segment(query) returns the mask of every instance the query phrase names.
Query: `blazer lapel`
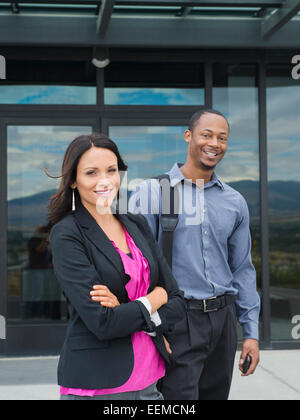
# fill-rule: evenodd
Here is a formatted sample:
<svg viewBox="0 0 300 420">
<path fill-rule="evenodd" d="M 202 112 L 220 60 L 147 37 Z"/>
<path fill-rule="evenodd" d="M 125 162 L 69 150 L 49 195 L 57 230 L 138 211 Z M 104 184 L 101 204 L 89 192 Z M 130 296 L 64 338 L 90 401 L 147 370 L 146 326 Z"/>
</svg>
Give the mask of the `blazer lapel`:
<svg viewBox="0 0 300 420">
<path fill-rule="evenodd" d="M 97 248 L 101 252 L 107 257 L 119 272 L 123 279 L 125 273 L 122 261 L 120 256 L 114 246 L 101 228 L 93 217 L 85 208 L 81 203 L 75 211 L 74 216 L 79 223 L 84 229 L 84 233 L 88 238 Z"/>
<path fill-rule="evenodd" d="M 73 214 L 76 219 L 84 230 L 85 234 L 88 238 L 97 248 L 101 252 L 107 257 L 119 272 L 121 276 L 121 279 L 124 279 L 125 273 L 121 258 L 114 246 L 93 217 L 85 208 L 81 203 L 80 203 Z M 137 225 L 133 221 L 132 222 L 126 214 L 116 214 L 117 219 L 120 221 L 134 241 L 148 262 L 150 270 L 150 276 L 153 271 L 153 266 L 154 262 L 151 250 Z"/>
</svg>

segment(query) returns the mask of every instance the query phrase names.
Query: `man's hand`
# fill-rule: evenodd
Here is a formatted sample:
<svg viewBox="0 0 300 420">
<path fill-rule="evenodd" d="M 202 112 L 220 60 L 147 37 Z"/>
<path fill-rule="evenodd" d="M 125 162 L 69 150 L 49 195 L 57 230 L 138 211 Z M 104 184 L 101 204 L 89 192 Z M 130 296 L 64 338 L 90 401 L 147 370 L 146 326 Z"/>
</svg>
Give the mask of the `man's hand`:
<svg viewBox="0 0 300 420">
<path fill-rule="evenodd" d="M 163 338 L 167 352 L 167 353 L 172 354 L 172 351 L 170 347 L 169 343 L 163 335 Z"/>
<path fill-rule="evenodd" d="M 239 366 L 240 371 L 243 371 L 242 366 L 245 360 L 247 355 L 250 355 L 252 360 L 249 368 L 246 374 L 242 373 L 241 377 L 242 376 L 248 376 L 254 373 L 259 362 L 259 345 L 257 340 L 253 339 L 246 339 L 243 343 L 242 348 L 242 352 L 240 357 Z"/>
<path fill-rule="evenodd" d="M 109 288 L 103 285 L 94 285 L 93 287 L 93 291 L 90 292 L 93 301 L 98 302 L 103 306 L 112 308 L 120 305 L 120 304 L 117 298 L 114 294 L 110 292 Z"/>
</svg>

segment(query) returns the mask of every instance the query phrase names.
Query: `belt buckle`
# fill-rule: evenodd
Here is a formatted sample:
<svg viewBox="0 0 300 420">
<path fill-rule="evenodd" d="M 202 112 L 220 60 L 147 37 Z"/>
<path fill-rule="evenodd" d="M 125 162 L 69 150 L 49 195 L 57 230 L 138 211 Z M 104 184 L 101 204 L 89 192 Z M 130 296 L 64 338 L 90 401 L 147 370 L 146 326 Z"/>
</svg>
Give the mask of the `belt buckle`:
<svg viewBox="0 0 300 420">
<path fill-rule="evenodd" d="M 218 308 L 212 309 L 207 309 L 207 303 L 205 303 L 209 300 L 213 300 L 218 298 L 215 296 L 208 299 L 204 300 L 203 301 L 203 312 L 206 313 L 211 312 L 218 311 Z"/>
</svg>

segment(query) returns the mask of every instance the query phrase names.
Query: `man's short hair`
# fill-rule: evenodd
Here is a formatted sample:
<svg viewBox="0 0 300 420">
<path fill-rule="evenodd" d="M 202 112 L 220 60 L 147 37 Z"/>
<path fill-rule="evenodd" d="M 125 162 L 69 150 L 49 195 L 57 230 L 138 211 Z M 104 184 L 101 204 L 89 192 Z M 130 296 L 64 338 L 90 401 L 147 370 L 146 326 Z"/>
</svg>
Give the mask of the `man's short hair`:
<svg viewBox="0 0 300 420">
<path fill-rule="evenodd" d="M 202 110 L 195 112 L 190 119 L 188 126 L 188 129 L 192 132 L 197 122 L 198 122 L 202 115 L 207 114 L 213 114 L 218 115 L 224 118 L 226 121 L 228 125 L 229 131 L 230 129 L 229 123 L 226 117 L 220 111 L 213 109 L 202 109 Z"/>
</svg>

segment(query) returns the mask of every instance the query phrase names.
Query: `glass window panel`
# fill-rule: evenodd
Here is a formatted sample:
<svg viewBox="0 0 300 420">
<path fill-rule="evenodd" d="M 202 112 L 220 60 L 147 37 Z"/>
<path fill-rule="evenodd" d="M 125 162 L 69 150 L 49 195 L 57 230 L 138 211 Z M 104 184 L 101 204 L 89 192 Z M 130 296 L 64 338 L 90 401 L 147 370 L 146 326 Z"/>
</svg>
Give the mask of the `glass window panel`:
<svg viewBox="0 0 300 420">
<path fill-rule="evenodd" d="M 105 79 L 104 100 L 106 105 L 179 105 L 183 106 L 188 105 L 204 105 L 204 76 L 203 65 L 198 63 L 189 64 L 173 63 L 112 63 L 105 70 Z"/>
<path fill-rule="evenodd" d="M 0 104 L 48 104 L 91 105 L 96 105 L 97 101 L 96 94 L 96 87 L 76 86 L 50 86 L 42 85 L 44 86 L 32 85 L 4 85 L 0 84 Z"/>
<path fill-rule="evenodd" d="M 260 210 L 259 187 L 259 145 L 258 122 L 258 91 L 256 79 L 256 69 L 255 65 L 233 65 L 215 64 L 214 69 L 213 107 L 220 111 L 228 118 L 230 125 L 230 132 L 227 151 L 225 156 L 216 169 L 216 172 L 220 178 L 242 194 L 246 200 L 249 208 L 251 221 L 250 226 L 252 238 L 252 259 L 257 272 L 257 281 L 259 292 L 261 288 L 261 266 L 260 243 Z"/>
<path fill-rule="evenodd" d="M 59 286 L 53 274 L 51 262 L 51 252 L 48 242 L 48 233 L 45 228 L 47 221 L 47 207 L 50 198 L 57 190 L 60 180 L 47 177 L 42 170 L 46 167 L 50 174 L 56 176 L 60 175 L 63 155 L 70 141 L 79 135 L 91 132 L 93 128 L 86 126 L 7 126 L 8 151 L 8 293 L 8 318 L 10 323 L 29 322 L 38 319 L 46 322 L 66 320 L 66 312 L 65 303 Z"/>
<path fill-rule="evenodd" d="M 257 195 L 257 200 L 253 203 L 252 214 L 259 215 L 258 183 L 259 181 L 259 163 L 258 154 L 259 150 L 258 133 L 258 90 L 256 84 L 256 70 L 255 66 L 227 66 L 222 65 L 220 66 L 215 66 L 214 71 L 215 76 L 213 94 L 213 100 L 214 108 L 220 111 L 228 118 L 230 125 L 230 134 L 227 153 L 217 169 L 219 175 L 223 178 L 225 182 L 232 182 L 251 181 L 256 184 Z"/>
<path fill-rule="evenodd" d="M 292 79 L 290 66 L 269 66 L 267 72 L 267 120 L 268 154 L 269 206 L 270 262 L 271 323 L 271 336 L 273 340 L 293 340 L 293 330 L 295 326 L 292 322 L 294 316 L 300 315 L 300 176 L 299 168 L 300 154 L 300 139 L 299 134 L 300 112 L 300 82 Z"/>
<path fill-rule="evenodd" d="M 96 105 L 97 101 L 96 88 L 96 68 L 92 64 L 85 61 L 77 61 L 39 60 L 20 60 L 6 59 L 6 73 L 7 79 L 0 84 L 0 104 L 54 104 L 77 105 Z"/>
<path fill-rule="evenodd" d="M 186 127 L 174 126 L 109 126 L 109 132 L 110 138 L 116 142 L 121 154 L 128 166 L 128 188 L 129 192 L 133 191 L 141 180 L 162 174 L 171 168 L 175 162 L 184 162 L 186 157 L 186 144 L 183 137 Z"/>
<path fill-rule="evenodd" d="M 183 105 L 199 105 L 204 103 L 204 89 L 163 88 L 105 88 L 104 95 L 105 104 L 110 105 Z"/>
</svg>

